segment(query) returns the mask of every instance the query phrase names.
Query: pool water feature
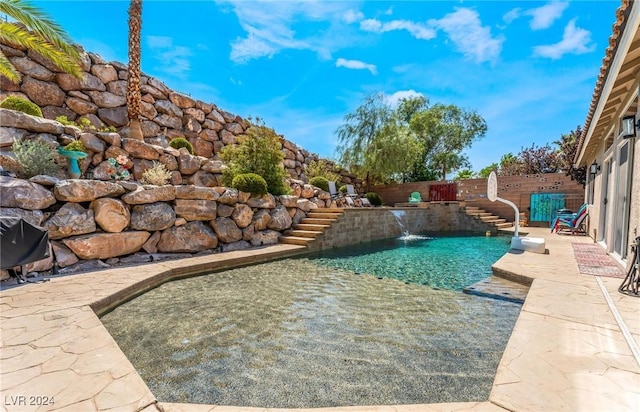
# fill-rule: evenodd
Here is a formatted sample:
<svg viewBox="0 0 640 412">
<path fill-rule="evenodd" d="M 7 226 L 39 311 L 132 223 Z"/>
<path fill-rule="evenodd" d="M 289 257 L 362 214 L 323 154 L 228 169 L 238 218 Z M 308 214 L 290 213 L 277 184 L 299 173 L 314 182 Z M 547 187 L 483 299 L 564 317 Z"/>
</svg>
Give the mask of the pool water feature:
<svg viewBox="0 0 640 412">
<path fill-rule="evenodd" d="M 520 309 L 520 304 L 466 295 L 456 290 L 438 290 L 419 284 L 329 267 L 319 263 L 317 256 L 278 261 L 167 283 L 119 307 L 101 319 L 159 401 L 282 408 L 388 404 L 404 404 L 487 400 L 497 366 Z"/>
</svg>

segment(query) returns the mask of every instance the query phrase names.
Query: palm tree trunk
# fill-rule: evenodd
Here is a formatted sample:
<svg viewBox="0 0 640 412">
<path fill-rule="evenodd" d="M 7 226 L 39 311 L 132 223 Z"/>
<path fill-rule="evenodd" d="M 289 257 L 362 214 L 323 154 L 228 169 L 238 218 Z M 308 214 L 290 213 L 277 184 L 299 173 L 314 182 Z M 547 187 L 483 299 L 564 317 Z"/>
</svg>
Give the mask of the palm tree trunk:
<svg viewBox="0 0 640 412">
<path fill-rule="evenodd" d="M 141 128 L 140 119 L 141 92 L 140 90 L 141 44 L 140 40 L 141 34 L 141 28 L 142 0 L 131 0 L 129 10 L 129 51 L 128 58 L 129 56 L 127 87 L 127 107 L 129 122 L 129 131 L 130 137 L 139 140 L 144 140 Z"/>
</svg>

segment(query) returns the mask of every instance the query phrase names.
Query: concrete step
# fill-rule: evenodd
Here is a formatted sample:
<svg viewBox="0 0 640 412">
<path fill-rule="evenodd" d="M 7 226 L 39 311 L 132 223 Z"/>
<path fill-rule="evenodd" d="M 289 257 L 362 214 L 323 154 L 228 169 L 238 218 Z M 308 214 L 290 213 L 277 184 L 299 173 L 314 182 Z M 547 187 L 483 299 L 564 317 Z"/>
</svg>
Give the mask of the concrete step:
<svg viewBox="0 0 640 412">
<path fill-rule="evenodd" d="M 291 244 L 303 246 L 307 246 L 308 243 L 314 239 L 309 238 L 293 236 L 282 236 L 279 238 L 279 242 L 282 243 L 287 244 Z"/>
<path fill-rule="evenodd" d="M 302 223 L 298 223 L 300 224 L 295 224 L 294 223 L 293 228 L 297 230 L 301 230 L 316 231 L 321 232 L 330 227 L 332 225 L 328 224 L 318 224 Z"/>
<path fill-rule="evenodd" d="M 295 228 L 294 230 L 290 230 L 286 232 L 286 235 L 289 236 L 300 237 L 314 239 L 320 234 L 322 234 L 322 231 L 297 230 Z"/>
<path fill-rule="evenodd" d="M 495 216 L 494 216 L 490 219 L 480 219 L 484 222 L 490 224 L 497 224 L 506 222 L 506 219 L 502 219 Z"/>
<path fill-rule="evenodd" d="M 332 222 L 333 222 L 337 219 L 317 218 L 312 218 L 309 217 L 301 219 L 301 224 L 308 224 L 317 225 L 330 226 Z"/>
<path fill-rule="evenodd" d="M 337 213 L 317 212 L 309 212 L 307 216 L 308 218 L 317 219 L 317 218 L 324 219 L 330 219 L 335 220 L 341 215 Z"/>
<path fill-rule="evenodd" d="M 480 216 L 480 220 L 487 222 L 489 221 L 493 221 L 499 219 L 500 219 L 500 217 L 490 214 L 491 215 L 484 216 Z"/>
<path fill-rule="evenodd" d="M 509 228 L 513 226 L 514 224 L 511 222 L 505 222 L 501 223 L 498 223 L 493 226 L 495 226 L 499 229 L 504 228 Z"/>
</svg>

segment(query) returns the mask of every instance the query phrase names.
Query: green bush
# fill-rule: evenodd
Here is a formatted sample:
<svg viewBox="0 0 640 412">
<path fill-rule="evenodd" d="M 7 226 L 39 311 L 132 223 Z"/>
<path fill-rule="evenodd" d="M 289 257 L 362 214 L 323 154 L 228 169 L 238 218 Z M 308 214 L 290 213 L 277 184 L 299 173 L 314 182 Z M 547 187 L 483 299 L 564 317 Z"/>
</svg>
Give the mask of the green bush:
<svg viewBox="0 0 640 412">
<path fill-rule="evenodd" d="M 340 186 L 338 190 L 340 191 L 338 192 L 345 194 L 347 193 L 347 189 L 346 185 L 341 185 L 343 186 Z"/>
<path fill-rule="evenodd" d="M 287 174 L 283 166 L 284 156 L 280 139 L 271 128 L 261 125 L 253 125 L 246 130 L 245 136 L 238 136 L 238 145 L 226 145 L 219 154 L 228 166 L 223 173 L 223 184 L 232 186 L 233 178 L 239 174 L 254 173 L 263 177 L 267 184 L 267 191 L 274 195 L 290 194 L 291 190 L 285 181 Z"/>
<path fill-rule="evenodd" d="M 381 198 L 377 193 L 373 192 L 367 192 L 365 196 L 373 206 L 380 206 L 384 203 L 383 202 Z"/>
<path fill-rule="evenodd" d="M 39 140 L 13 140 L 12 150 L 17 160 L 21 167 L 21 174 L 28 178 L 38 175 L 57 175 L 61 168 L 55 161 L 56 155 L 56 151 L 45 143 Z"/>
<path fill-rule="evenodd" d="M 82 141 L 78 140 L 74 140 L 74 141 L 70 143 L 65 146 L 64 147 L 65 150 L 74 151 L 87 152 L 87 151 Z"/>
<path fill-rule="evenodd" d="M 309 184 L 310 184 L 323 190 L 328 192 L 329 190 L 329 180 L 324 177 L 321 176 L 317 176 L 310 179 Z"/>
<path fill-rule="evenodd" d="M 191 155 L 194 151 L 193 146 L 186 138 L 182 137 L 178 137 L 173 139 L 169 142 L 169 146 L 175 149 L 179 149 L 183 147 L 187 149 Z"/>
<path fill-rule="evenodd" d="M 235 176 L 232 181 L 231 186 L 232 187 L 244 192 L 255 194 L 263 195 L 267 193 L 267 183 L 264 178 L 254 173 L 243 173 Z"/>
<path fill-rule="evenodd" d="M 3 108 L 10 109 L 18 111 L 34 116 L 39 117 L 43 117 L 42 111 L 39 106 L 25 99 L 15 96 L 8 96 L 0 103 L 0 107 Z"/>
</svg>

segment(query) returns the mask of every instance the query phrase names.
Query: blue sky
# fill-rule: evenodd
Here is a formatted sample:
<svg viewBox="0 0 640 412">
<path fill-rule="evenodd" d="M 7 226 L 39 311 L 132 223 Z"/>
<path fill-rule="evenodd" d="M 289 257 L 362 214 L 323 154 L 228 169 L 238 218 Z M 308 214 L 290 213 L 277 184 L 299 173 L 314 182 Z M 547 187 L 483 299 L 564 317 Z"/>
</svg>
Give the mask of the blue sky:
<svg viewBox="0 0 640 412">
<path fill-rule="evenodd" d="M 584 122 L 619 1 L 343 1 L 175 1 L 143 0 L 142 70 L 176 90 L 241 116 L 260 117 L 278 132 L 301 147 L 325 157 L 335 158 L 336 128 L 342 124 L 344 116 L 357 108 L 365 95 L 382 91 L 391 104 L 404 96 L 423 94 L 432 103 L 453 104 L 479 112 L 488 123 L 488 134 L 466 151 L 475 171 L 499 160 L 504 153 L 518 153 L 522 147 L 548 144 Z M 49 1 L 32 1 L 62 25 L 75 41 L 109 61 L 127 62 L 127 1 Z"/>
</svg>

